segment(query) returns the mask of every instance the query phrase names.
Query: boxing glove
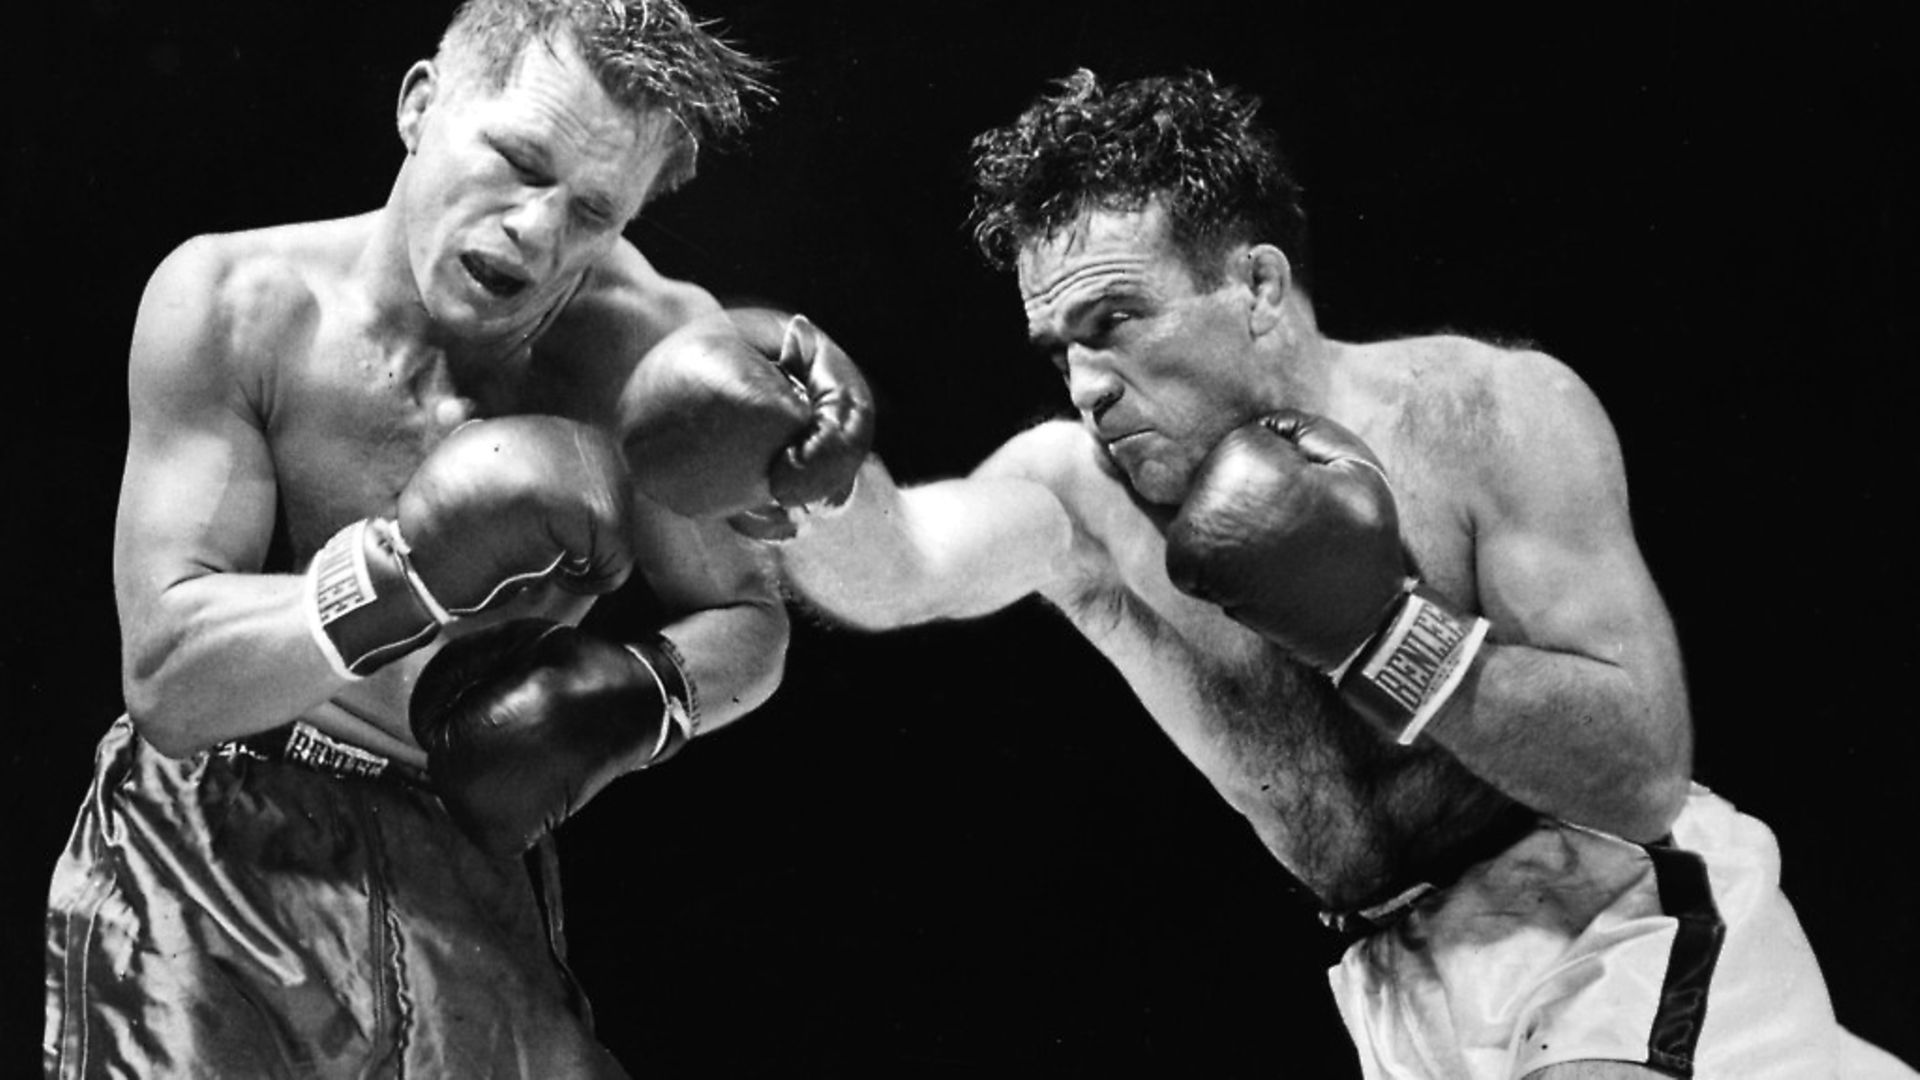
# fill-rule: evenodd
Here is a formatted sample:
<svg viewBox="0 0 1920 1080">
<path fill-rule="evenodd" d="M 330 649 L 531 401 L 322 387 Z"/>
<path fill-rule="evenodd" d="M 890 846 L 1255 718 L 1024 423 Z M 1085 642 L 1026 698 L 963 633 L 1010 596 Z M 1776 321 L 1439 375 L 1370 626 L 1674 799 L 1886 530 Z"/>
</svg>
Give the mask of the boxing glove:
<svg viewBox="0 0 1920 1080">
<path fill-rule="evenodd" d="M 632 491 L 624 460 L 611 439 L 586 425 L 554 416 L 515 416 L 469 423 L 453 431 L 427 456 L 400 493 L 394 518 L 367 518 L 342 528 L 316 555 L 308 569 L 307 606 L 314 637 L 338 671 L 350 677 L 362 676 L 432 640 L 442 625 L 495 606 L 525 586 L 548 578 L 576 593 L 603 593 L 618 588 L 631 570 Z"/>
<path fill-rule="evenodd" d="M 1219 605 L 1228 616 L 1261 634 L 1301 662 L 1330 676 L 1355 711 L 1409 744 L 1456 687 L 1487 633 L 1485 619 L 1462 617 L 1414 576 L 1400 537 L 1397 509 L 1382 466 L 1361 439 L 1330 420 L 1295 410 L 1283 410 L 1230 432 L 1197 467 L 1190 491 L 1167 531 L 1166 568 L 1173 585 L 1190 595 Z"/>
<path fill-rule="evenodd" d="M 422 670 L 410 700 L 410 726 L 428 757 L 428 779 L 456 824 L 481 847 L 500 857 L 517 855 L 578 810 L 619 775 L 665 761 L 692 736 L 696 718 L 692 691 L 672 646 L 663 638 L 627 645 L 614 644 L 573 626 L 540 619 L 518 619 L 449 640 Z"/>
<path fill-rule="evenodd" d="M 725 517 L 744 533 L 770 538 L 791 535 L 788 509 L 837 504 L 845 500 L 873 440 L 874 408 L 866 382 L 847 354 L 805 317 L 758 308 L 738 308 L 696 320 L 668 335 L 640 362 L 623 392 L 620 411 L 626 456 L 640 491 L 687 517 Z"/>
</svg>

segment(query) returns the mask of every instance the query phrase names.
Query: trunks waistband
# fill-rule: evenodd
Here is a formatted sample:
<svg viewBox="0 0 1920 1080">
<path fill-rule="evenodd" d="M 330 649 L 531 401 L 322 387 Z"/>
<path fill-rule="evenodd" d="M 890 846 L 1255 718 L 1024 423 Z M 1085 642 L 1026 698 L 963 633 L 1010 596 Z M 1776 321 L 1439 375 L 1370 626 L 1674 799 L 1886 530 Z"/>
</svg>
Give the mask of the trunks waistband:
<svg viewBox="0 0 1920 1080">
<path fill-rule="evenodd" d="M 215 748 L 215 753 L 230 758 L 240 757 L 296 765 L 330 776 L 343 779 L 392 779 L 423 786 L 427 780 L 424 770 L 334 738 L 302 720 L 222 744 Z"/>
<path fill-rule="evenodd" d="M 1488 824 L 1467 840 L 1432 861 L 1416 866 L 1412 883 L 1387 893 L 1384 899 L 1370 905 L 1343 911 L 1322 909 L 1319 914 L 1322 923 L 1338 932 L 1355 938 L 1367 936 L 1396 925 L 1424 897 L 1455 882 L 1471 867 L 1492 858 L 1511 847 L 1538 827 L 1542 819 L 1538 813 L 1517 802 L 1502 809 Z"/>
</svg>

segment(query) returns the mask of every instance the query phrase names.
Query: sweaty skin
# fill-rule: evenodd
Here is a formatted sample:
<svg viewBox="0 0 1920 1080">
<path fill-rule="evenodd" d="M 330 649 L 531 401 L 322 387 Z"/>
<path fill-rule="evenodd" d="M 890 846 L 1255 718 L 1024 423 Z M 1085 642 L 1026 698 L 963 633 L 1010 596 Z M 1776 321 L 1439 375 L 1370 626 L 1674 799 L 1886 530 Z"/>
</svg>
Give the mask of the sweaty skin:
<svg viewBox="0 0 1920 1080">
<path fill-rule="evenodd" d="M 362 216 L 189 240 L 151 278 L 136 325 L 130 366 L 132 430 L 114 549 L 128 709 L 148 741 L 176 756 L 303 717 L 331 735 L 401 760 L 424 764 L 405 715 L 413 680 L 439 642 L 354 683 L 332 672 L 309 632 L 299 572 L 334 531 L 361 516 L 393 514 L 399 489 L 438 442 L 465 420 L 528 412 L 560 414 L 616 432 L 616 403 L 633 366 L 667 332 L 718 305 L 700 288 L 661 277 L 619 232 L 641 209 L 666 157 L 664 116 L 633 117 L 604 94 L 569 43 L 527 50 L 505 92 L 495 93 L 422 61 L 404 82 L 397 123 L 408 153 L 387 206 Z M 635 539 L 639 570 L 701 690 L 706 727 L 725 723 L 765 700 L 783 664 L 786 622 L 759 555 L 722 525 L 684 520 L 640 497 Z M 524 614 L 579 621 L 592 601 L 539 588 L 449 634 Z"/>
<path fill-rule="evenodd" d="M 1618 448 L 1599 404 L 1572 373 L 1551 358 L 1448 336 L 1353 346 L 1321 337 L 1276 248 L 1241 245 L 1224 258 L 1221 283 L 1202 288 L 1164 239 L 1159 208 L 1134 213 L 1100 212 L 1025 252 L 1019 268 L 1030 338 L 1059 368 L 1080 422 L 1053 421 L 1018 434 L 966 478 L 901 488 L 872 460 L 846 511 L 812 521 L 780 554 L 793 587 L 819 609 L 852 625 L 876 628 L 989 613 L 1032 593 L 1043 597 L 1115 666 L 1149 713 L 1286 866 L 1333 909 L 1360 907 L 1475 832 L 1510 802 L 1641 840 L 1666 830 L 1686 791 L 1689 733 L 1673 629 L 1632 540 Z M 1167 580 L 1162 528 L 1183 497 L 1193 468 L 1227 431 L 1284 404 L 1329 416 L 1362 437 L 1384 463 L 1398 504 L 1403 539 L 1426 580 L 1460 610 L 1487 615 L 1497 637 L 1417 745 L 1403 749 L 1350 713 L 1322 677 Z"/>
</svg>

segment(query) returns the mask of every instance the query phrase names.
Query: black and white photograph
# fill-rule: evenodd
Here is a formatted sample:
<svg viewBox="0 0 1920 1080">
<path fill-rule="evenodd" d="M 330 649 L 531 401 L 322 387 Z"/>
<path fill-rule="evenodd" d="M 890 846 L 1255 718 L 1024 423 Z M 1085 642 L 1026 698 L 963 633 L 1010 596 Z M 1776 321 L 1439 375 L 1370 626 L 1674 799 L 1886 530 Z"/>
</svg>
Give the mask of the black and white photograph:
<svg viewBox="0 0 1920 1080">
<path fill-rule="evenodd" d="M 5 460 L 10 611 L 0 656 L 7 874 L 0 1075 L 63 1077 L 1293 1077 L 1338 1080 L 1894 1080 L 1920 1075 L 1914 576 L 1913 36 L 1878 6 L 1798 2 L 1776 9 L 1000 0 L 485 0 L 313 5 L 87 1 L 20 12 L 8 37 L 11 401 Z"/>
</svg>

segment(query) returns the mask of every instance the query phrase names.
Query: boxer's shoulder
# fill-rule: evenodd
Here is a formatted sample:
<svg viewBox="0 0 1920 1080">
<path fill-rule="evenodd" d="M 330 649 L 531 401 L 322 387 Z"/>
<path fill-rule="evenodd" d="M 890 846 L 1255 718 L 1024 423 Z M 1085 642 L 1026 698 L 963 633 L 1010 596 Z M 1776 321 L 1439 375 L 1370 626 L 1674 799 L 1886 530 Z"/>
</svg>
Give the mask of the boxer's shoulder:
<svg viewBox="0 0 1920 1080">
<path fill-rule="evenodd" d="M 1355 348 L 1359 403 L 1347 402 L 1348 416 L 1334 416 L 1354 429 L 1382 459 L 1391 479 L 1403 531 L 1430 579 L 1452 580 L 1464 591 L 1472 580 L 1471 545 L 1498 523 L 1522 517 L 1573 492 L 1612 498 L 1619 490 L 1618 446 L 1609 422 L 1594 393 L 1566 364 L 1538 349 L 1439 335 Z"/>
<path fill-rule="evenodd" d="M 1038 421 L 1020 431 L 1007 440 L 975 470 L 977 476 L 1019 477 L 1051 488 L 1063 501 L 1083 497 L 1093 480 L 1104 477 L 1099 444 L 1085 426 L 1072 419 L 1056 418 Z"/>
<path fill-rule="evenodd" d="M 1435 443 L 1497 435 L 1502 424 L 1530 419 L 1555 405 L 1557 398 L 1586 388 L 1563 362 L 1525 343 L 1498 343 L 1457 335 L 1434 335 L 1344 347 L 1360 395 L 1393 421 L 1398 430 Z"/>
<path fill-rule="evenodd" d="M 531 388 L 536 397 L 528 403 L 529 410 L 557 412 L 597 422 L 611 423 L 611 412 L 640 358 L 672 332 L 696 318 L 720 309 L 717 300 L 701 286 L 661 274 L 629 243 L 623 240 L 588 271 L 580 287 L 535 345 L 536 365 L 552 384 Z M 550 401 L 537 395 L 561 395 L 569 400 Z"/>
<path fill-rule="evenodd" d="M 154 271 L 143 298 L 135 353 L 155 353 L 155 358 L 238 364 L 264 362 L 284 353 L 289 342 L 309 338 L 329 297 L 334 296 L 366 239 L 365 219 L 342 219 L 200 235 L 177 246 Z"/>
<path fill-rule="evenodd" d="M 1060 583 L 1064 590 L 1100 589 L 1120 584 L 1131 576 L 1128 569 L 1141 558 L 1157 562 L 1164 544 L 1157 527 L 1140 509 L 1092 433 L 1078 421 L 1059 419 L 1043 421 L 1020 432 L 1000 448 L 974 475 L 1022 478 L 1046 487 L 1060 503 L 1073 527 L 1074 574 Z"/>
<path fill-rule="evenodd" d="M 545 349 L 562 349 L 569 353 L 616 352 L 631 358 L 634 345 L 646 348 L 696 317 L 719 310 L 717 300 L 703 287 L 659 273 L 631 243 L 622 240 L 589 270 L 581 286 L 541 341 Z"/>
<path fill-rule="evenodd" d="M 1049 489 L 1083 531 L 1104 516 L 1104 509 L 1116 498 L 1125 503 L 1125 493 L 1110 468 L 1096 439 L 1083 425 L 1073 420 L 1053 419 L 1034 424 L 1009 439 L 974 472 L 977 477 L 1025 479 Z"/>
<path fill-rule="evenodd" d="M 1477 475 L 1483 480 L 1517 459 L 1536 452 L 1541 437 L 1557 429 L 1586 431 L 1599 408 L 1590 390 L 1566 364 L 1532 347 L 1488 342 L 1458 335 L 1436 335 L 1345 347 L 1348 388 L 1331 413 L 1370 444 L 1397 477 L 1412 480 L 1416 472 L 1445 473 L 1447 482 L 1461 482 Z"/>
</svg>

